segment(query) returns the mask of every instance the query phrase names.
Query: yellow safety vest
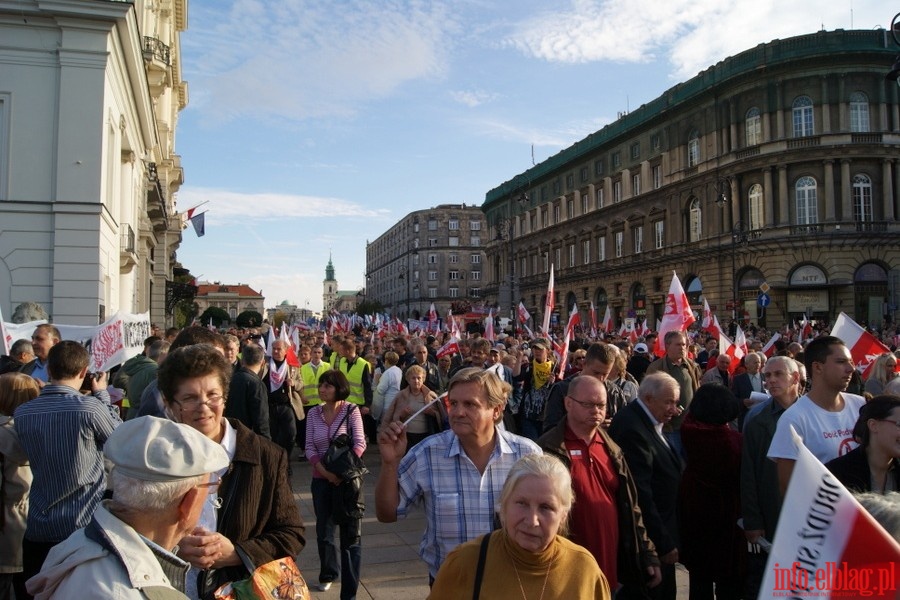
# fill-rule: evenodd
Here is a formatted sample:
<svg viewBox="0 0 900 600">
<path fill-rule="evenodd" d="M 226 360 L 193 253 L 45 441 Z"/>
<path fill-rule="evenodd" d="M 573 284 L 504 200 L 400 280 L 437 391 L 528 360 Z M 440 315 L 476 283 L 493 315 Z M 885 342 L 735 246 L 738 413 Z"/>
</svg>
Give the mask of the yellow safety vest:
<svg viewBox="0 0 900 600">
<path fill-rule="evenodd" d="M 337 368 L 346 375 L 349 383 L 350 394 L 347 400 L 352 403 L 359 405 L 365 405 L 364 389 L 362 379 L 368 364 L 366 360 L 356 356 L 356 361 L 350 369 L 347 369 L 348 363 L 346 359 L 341 359 Z"/>
<path fill-rule="evenodd" d="M 319 380 L 324 373 L 331 369 L 329 363 L 322 361 L 315 372 L 310 362 L 301 366 L 300 374 L 303 382 L 303 395 L 306 406 L 310 406 L 317 405 L 322 403 L 318 395 L 318 384 Z"/>
</svg>

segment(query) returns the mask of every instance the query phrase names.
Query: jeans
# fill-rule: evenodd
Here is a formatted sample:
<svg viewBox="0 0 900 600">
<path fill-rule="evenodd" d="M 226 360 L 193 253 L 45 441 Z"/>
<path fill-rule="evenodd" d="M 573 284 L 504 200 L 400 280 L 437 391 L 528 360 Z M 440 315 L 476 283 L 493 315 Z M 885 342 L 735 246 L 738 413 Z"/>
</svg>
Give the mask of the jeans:
<svg viewBox="0 0 900 600">
<path fill-rule="evenodd" d="M 337 490 L 330 482 L 321 478 L 312 478 L 311 490 L 316 521 L 316 531 L 318 551 L 320 562 L 319 582 L 336 581 L 339 573 L 341 582 L 340 595 L 341 600 L 354 600 L 359 586 L 361 563 L 361 521 L 357 519 L 340 526 L 340 567 L 338 563 L 338 550 L 334 542 L 336 525 L 332 517 L 332 496 Z"/>
</svg>

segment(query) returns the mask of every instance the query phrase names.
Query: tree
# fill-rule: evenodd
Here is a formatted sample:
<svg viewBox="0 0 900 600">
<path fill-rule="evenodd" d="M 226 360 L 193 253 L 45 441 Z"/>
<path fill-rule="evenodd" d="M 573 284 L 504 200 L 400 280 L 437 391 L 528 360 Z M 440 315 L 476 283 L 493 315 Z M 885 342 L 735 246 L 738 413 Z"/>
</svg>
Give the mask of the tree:
<svg viewBox="0 0 900 600">
<path fill-rule="evenodd" d="M 384 312 L 384 308 L 381 302 L 376 300 L 370 300 L 366 299 L 359 303 L 356 310 L 357 314 L 362 315 L 371 315 Z"/>
<path fill-rule="evenodd" d="M 244 328 L 259 327 L 263 321 L 263 317 L 259 312 L 251 310 L 247 310 L 242 312 L 236 317 L 235 322 L 238 327 Z"/>
<path fill-rule="evenodd" d="M 207 326 L 212 322 L 213 326 L 218 327 L 226 322 L 230 322 L 230 316 L 224 309 L 217 307 L 208 307 L 200 316 L 200 321 L 202 325 Z"/>
</svg>

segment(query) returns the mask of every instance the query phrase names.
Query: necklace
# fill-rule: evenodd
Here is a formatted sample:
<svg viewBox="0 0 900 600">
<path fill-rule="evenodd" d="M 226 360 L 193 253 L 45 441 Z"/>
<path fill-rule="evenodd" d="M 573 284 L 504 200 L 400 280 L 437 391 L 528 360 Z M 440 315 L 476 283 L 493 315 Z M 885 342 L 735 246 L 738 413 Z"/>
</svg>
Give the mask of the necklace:
<svg viewBox="0 0 900 600">
<path fill-rule="evenodd" d="M 540 595 L 538 600 L 543 600 L 544 595 L 546 588 L 549 576 L 550 571 L 554 562 L 555 561 L 551 560 L 548 565 Z M 528 598 L 523 587 L 518 570 L 515 564 L 515 559 L 510 562 L 512 562 L 517 579 L 517 580 L 523 600 L 528 600 Z"/>
</svg>

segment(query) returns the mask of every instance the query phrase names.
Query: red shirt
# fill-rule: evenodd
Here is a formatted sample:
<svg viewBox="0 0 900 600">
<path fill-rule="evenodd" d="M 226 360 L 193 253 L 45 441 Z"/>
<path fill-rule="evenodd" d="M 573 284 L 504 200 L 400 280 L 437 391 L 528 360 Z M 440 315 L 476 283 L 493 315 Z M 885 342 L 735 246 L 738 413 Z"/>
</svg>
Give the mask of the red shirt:
<svg viewBox="0 0 900 600">
<path fill-rule="evenodd" d="M 610 588 L 614 592 L 618 586 L 617 574 L 618 528 L 618 511 L 616 497 L 619 485 L 619 479 L 609 455 L 608 449 L 599 434 L 595 433 L 593 440 L 588 446 L 566 426 L 564 442 L 571 464 L 570 470 L 576 499 L 570 515 L 570 539 L 591 552 L 609 582 Z"/>
</svg>

